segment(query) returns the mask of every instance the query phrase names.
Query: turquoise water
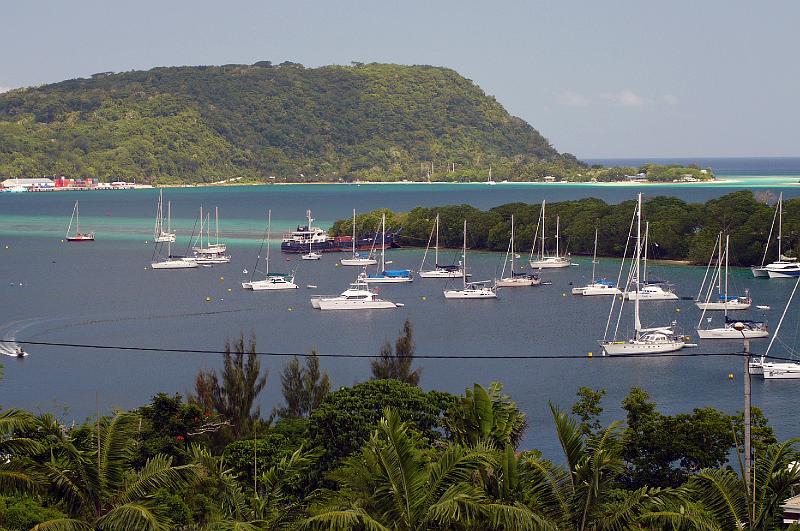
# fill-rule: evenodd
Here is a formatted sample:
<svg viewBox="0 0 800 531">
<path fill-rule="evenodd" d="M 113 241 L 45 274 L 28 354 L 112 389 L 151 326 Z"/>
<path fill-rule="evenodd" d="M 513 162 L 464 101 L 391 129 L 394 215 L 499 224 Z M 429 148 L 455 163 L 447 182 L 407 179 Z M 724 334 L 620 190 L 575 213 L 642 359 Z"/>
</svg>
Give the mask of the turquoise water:
<svg viewBox="0 0 800 531">
<path fill-rule="evenodd" d="M 324 354 L 375 354 L 386 339 L 393 339 L 407 316 L 414 324 L 419 355 L 490 355 L 496 360 L 420 360 L 423 387 L 459 392 L 476 382 L 499 381 L 529 415 L 530 425 L 522 446 L 542 448 L 548 456 L 556 457 L 556 444 L 547 408 L 548 400 L 569 407 L 579 385 L 607 388 L 607 418 L 619 417 L 618 403 L 633 385 L 646 388 L 666 412 L 688 411 L 695 407 L 714 406 L 730 412 L 741 409 L 741 360 L 727 357 L 613 359 L 585 356 L 591 351 L 597 356 L 611 301 L 604 298 L 580 298 L 569 295 L 572 284 L 587 282 L 592 267 L 586 258 L 575 258 L 580 265 L 544 275 L 553 284 L 529 289 L 503 289 L 497 301 L 444 301 L 441 291 L 446 281 L 418 278 L 409 286 L 382 286 L 381 295 L 406 305 L 401 310 L 349 313 L 313 311 L 307 299 L 313 294 L 342 292 L 358 271 L 335 266 L 341 255 L 327 255 L 313 264 L 273 252 L 272 270 L 297 269 L 298 290 L 279 293 L 249 293 L 238 286 L 254 263 L 268 208 L 273 209 L 273 230 L 278 233 L 304 221 L 305 208 L 310 208 L 321 225 L 349 216 L 354 205 L 360 211 L 381 207 L 406 210 L 418 205 L 468 203 L 484 208 L 512 201 L 558 200 L 592 195 L 615 203 L 632 197 L 640 187 L 646 194 L 669 193 L 691 200 L 706 200 L 742 186 L 730 185 L 596 187 L 589 185 L 328 185 L 179 189 L 166 190 L 179 234 L 178 249 L 185 247 L 199 206 L 220 206 L 222 231 L 234 261 L 230 264 L 188 271 L 153 271 L 147 268 L 152 252 L 151 238 L 157 198 L 156 190 L 0 195 L 0 337 L 25 340 L 175 348 L 219 349 L 227 337 L 256 332 L 260 350 L 294 354 L 316 348 Z M 0 404 L 59 413 L 67 422 L 94 414 L 96 392 L 104 409 L 139 406 L 158 391 L 186 393 L 199 369 L 220 366 L 219 356 L 31 346 L 27 359 L 4 358 L 5 377 L 0 383 Z M 796 435 L 796 382 L 754 381 L 753 402 L 764 409 L 781 437 Z M 756 303 L 773 307 L 765 316 L 775 326 L 791 283 L 753 280 L 748 270 L 735 270 L 731 281 L 737 292 L 750 288 Z M 664 324 L 674 320 L 690 334 L 701 316 L 690 299 L 645 305 L 644 324 Z M 336 388 L 369 378 L 368 359 L 322 359 Z M 681 296 L 694 297 L 705 268 L 661 264 L 655 273 L 674 282 Z M 60 243 L 76 198 L 81 199 L 82 228 L 97 230 L 97 242 L 88 245 Z M 260 401 L 265 412 L 280 402 L 279 373 L 287 358 L 275 357 L 261 361 L 270 371 L 269 383 Z M 498 273 L 500 255 L 474 252 L 468 256 L 474 278 L 492 278 Z M 790 182 L 795 176 L 749 177 L 760 188 L 800 195 Z M 418 268 L 423 252 L 418 249 L 390 250 L 388 257 L 395 267 Z M 798 315 L 790 314 L 778 348 L 783 354 L 798 341 Z M 539 355 L 560 354 L 582 356 L 576 360 L 506 360 L 502 355 Z M 702 344 L 695 352 L 727 352 L 741 349 L 737 341 Z M 600 273 L 616 279 L 619 261 L 602 260 Z M 622 334 L 632 325 L 628 314 L 622 320 Z M 753 342 L 756 353 L 765 349 L 765 342 Z"/>
</svg>

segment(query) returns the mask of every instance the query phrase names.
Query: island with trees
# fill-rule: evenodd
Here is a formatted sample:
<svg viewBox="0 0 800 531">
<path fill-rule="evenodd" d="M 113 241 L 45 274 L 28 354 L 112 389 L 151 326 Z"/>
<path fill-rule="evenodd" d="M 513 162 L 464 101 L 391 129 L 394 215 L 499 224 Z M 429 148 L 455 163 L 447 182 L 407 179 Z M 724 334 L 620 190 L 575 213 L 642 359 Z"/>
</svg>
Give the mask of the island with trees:
<svg viewBox="0 0 800 531">
<path fill-rule="evenodd" d="M 493 180 L 524 181 L 615 181 L 684 182 L 714 180 L 711 169 L 650 164 L 635 168 L 590 166 L 568 153 L 559 153 L 546 138 L 524 120 L 510 115 L 496 99 L 450 68 L 355 63 L 351 65 L 307 68 L 297 63 L 261 61 L 251 65 L 167 67 L 119 73 L 107 72 L 47 85 L 16 89 L 0 95 L 0 174 L 1 178 L 60 176 L 157 184 L 312 182 L 395 181 L 469 182 Z"/>
</svg>

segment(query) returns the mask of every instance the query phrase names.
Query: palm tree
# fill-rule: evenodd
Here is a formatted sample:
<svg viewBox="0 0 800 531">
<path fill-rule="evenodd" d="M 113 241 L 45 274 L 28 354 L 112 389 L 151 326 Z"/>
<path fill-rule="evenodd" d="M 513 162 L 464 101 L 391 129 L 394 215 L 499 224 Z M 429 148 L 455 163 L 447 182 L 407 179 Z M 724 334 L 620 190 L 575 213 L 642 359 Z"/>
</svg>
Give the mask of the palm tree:
<svg viewBox="0 0 800 531">
<path fill-rule="evenodd" d="M 421 448 L 421 441 L 393 411 L 387 408 L 379 425 L 359 454 L 348 459 L 343 467 L 330 475 L 338 484 L 337 489 L 326 494 L 320 504 L 312 509 L 313 515 L 301 524 L 308 529 L 355 529 L 412 531 L 436 528 L 473 527 L 503 529 L 533 529 L 538 527 L 536 516 L 524 506 L 493 501 L 473 480 L 478 470 L 497 467 L 493 460 L 495 453 L 488 446 L 470 448 L 451 443 L 433 459 L 430 452 Z"/>
<path fill-rule="evenodd" d="M 52 444 L 37 443 L 39 452 L 34 455 L 13 455 L 8 461 L 24 471 L 30 480 L 25 483 L 27 492 L 44 494 L 61 502 L 69 517 L 42 522 L 33 529 L 40 530 L 80 530 L 103 529 L 126 530 L 159 530 L 168 528 L 169 518 L 148 499 L 158 488 L 178 488 L 193 471 L 193 466 L 173 467 L 169 457 L 157 456 L 147 461 L 140 470 L 131 470 L 129 466 L 135 451 L 138 416 L 127 412 L 97 422 L 95 430 L 78 430 Z M 46 440 L 53 438 L 48 434 Z"/>
<path fill-rule="evenodd" d="M 767 530 L 780 526 L 781 505 L 800 485 L 800 466 L 795 445 L 800 439 L 792 439 L 782 443 L 768 446 L 760 457 L 754 461 L 754 472 L 755 485 L 748 486 L 741 476 L 729 469 L 708 469 L 700 471 L 689 480 L 688 487 L 692 493 L 714 516 L 722 529 Z"/>
<path fill-rule="evenodd" d="M 37 422 L 36 418 L 28 412 L 16 409 L 6 409 L 0 413 L 0 456 L 8 457 L 0 460 L 0 492 L 16 493 L 30 491 L 43 479 L 31 468 L 30 456 L 37 454 L 42 450 L 42 446 L 35 440 L 29 437 L 28 433 L 35 429 Z"/>
<path fill-rule="evenodd" d="M 583 530 L 618 529 L 638 528 L 643 525 L 674 528 L 717 529 L 712 520 L 703 509 L 690 501 L 687 490 L 646 488 L 630 492 L 618 489 L 616 481 L 625 468 L 621 456 L 622 448 L 618 423 L 614 423 L 594 435 L 584 433 L 579 423 L 551 404 L 551 410 L 560 444 L 564 453 L 566 468 L 555 465 L 537 453 L 531 453 L 520 460 L 518 476 L 523 498 L 530 509 L 558 528 Z"/>
</svg>

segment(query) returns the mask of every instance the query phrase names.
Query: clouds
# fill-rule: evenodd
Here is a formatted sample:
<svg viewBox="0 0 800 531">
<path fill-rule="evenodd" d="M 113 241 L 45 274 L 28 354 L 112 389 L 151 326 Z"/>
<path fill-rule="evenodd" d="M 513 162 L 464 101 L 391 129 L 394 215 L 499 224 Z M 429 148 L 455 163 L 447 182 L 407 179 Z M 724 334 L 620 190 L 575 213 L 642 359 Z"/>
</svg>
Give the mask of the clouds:
<svg viewBox="0 0 800 531">
<path fill-rule="evenodd" d="M 680 104 L 678 98 L 671 94 L 666 94 L 656 97 L 641 95 L 630 88 L 626 87 L 614 93 L 601 93 L 590 95 L 571 90 L 554 94 L 555 101 L 559 106 L 576 108 L 594 106 L 608 106 L 623 107 L 632 109 L 666 105 L 672 106 Z"/>
</svg>

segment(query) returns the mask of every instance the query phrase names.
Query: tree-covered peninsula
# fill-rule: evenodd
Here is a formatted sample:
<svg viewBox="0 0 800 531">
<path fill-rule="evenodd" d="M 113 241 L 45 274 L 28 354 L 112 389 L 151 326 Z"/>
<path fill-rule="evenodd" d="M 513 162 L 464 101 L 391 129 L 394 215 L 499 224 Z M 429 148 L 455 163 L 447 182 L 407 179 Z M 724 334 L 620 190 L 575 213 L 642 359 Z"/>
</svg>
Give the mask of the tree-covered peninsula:
<svg viewBox="0 0 800 531">
<path fill-rule="evenodd" d="M 236 65 L 156 68 L 146 71 L 96 74 L 87 78 L 0 93 L 0 177 L 35 177 L 45 175 L 98 178 L 104 181 L 125 179 L 156 183 L 197 183 L 239 179 L 251 182 L 323 182 L 424 180 L 441 181 L 485 181 L 491 168 L 494 180 L 544 180 L 617 181 L 635 177 L 651 181 L 702 180 L 713 178 L 711 171 L 690 167 L 648 165 L 640 168 L 591 168 L 569 153 L 558 153 L 544 136 L 523 120 L 510 115 L 503 106 L 470 80 L 447 68 L 377 64 L 307 68 L 297 63 L 261 61 L 252 65 Z"/>
</svg>

